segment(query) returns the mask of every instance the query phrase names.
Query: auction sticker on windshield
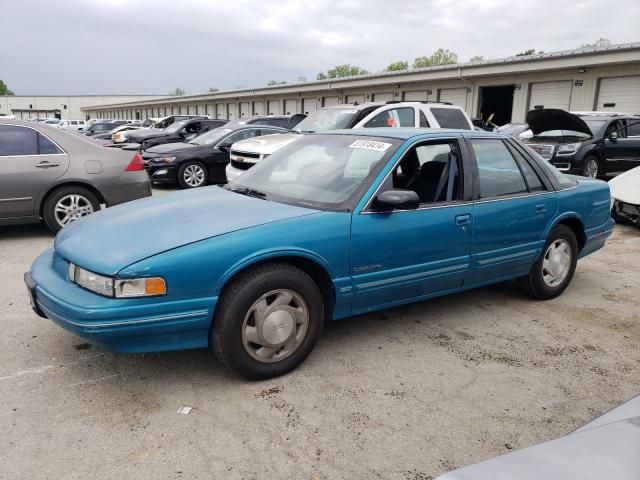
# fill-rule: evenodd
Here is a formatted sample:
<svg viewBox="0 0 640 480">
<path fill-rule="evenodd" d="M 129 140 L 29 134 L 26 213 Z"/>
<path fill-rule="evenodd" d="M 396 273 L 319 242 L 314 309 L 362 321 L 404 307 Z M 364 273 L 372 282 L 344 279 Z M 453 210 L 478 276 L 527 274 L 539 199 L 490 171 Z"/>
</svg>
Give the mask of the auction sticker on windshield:
<svg viewBox="0 0 640 480">
<path fill-rule="evenodd" d="M 355 140 L 348 148 L 372 150 L 383 152 L 387 150 L 392 145 L 389 143 L 381 142 L 377 141 L 365 140 Z"/>
</svg>

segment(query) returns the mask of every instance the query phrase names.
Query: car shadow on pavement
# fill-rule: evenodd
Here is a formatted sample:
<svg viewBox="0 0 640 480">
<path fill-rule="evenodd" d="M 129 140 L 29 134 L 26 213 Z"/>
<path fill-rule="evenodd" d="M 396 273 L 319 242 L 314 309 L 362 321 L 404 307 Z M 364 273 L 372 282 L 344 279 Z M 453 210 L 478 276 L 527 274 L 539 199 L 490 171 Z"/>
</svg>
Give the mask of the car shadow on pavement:
<svg viewBox="0 0 640 480">
<path fill-rule="evenodd" d="M 37 224 L 13 225 L 0 227 L 0 240 L 39 238 L 45 236 L 53 238 L 54 234 L 42 223 Z"/>
</svg>

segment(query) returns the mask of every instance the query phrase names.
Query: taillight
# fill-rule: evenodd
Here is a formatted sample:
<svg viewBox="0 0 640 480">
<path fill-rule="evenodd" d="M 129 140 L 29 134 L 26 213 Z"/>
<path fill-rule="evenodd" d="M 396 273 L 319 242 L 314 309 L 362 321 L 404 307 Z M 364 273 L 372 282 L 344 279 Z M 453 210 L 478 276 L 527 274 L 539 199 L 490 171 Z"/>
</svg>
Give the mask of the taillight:
<svg viewBox="0 0 640 480">
<path fill-rule="evenodd" d="M 126 168 L 125 171 L 143 171 L 144 169 L 144 163 L 142 157 L 140 153 L 136 153 L 131 161 Z"/>
</svg>

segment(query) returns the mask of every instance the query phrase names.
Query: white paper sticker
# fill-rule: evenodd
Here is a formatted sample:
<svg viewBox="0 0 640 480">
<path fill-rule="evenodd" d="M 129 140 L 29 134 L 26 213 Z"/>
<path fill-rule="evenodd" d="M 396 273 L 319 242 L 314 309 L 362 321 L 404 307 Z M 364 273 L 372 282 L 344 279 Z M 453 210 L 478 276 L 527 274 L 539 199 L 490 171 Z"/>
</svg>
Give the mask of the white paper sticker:
<svg viewBox="0 0 640 480">
<path fill-rule="evenodd" d="M 193 407 L 187 406 L 181 406 L 178 411 L 178 413 L 188 415 L 193 409 Z"/>
<path fill-rule="evenodd" d="M 393 144 L 383 142 L 367 140 L 355 140 L 348 148 L 372 150 L 383 152 L 387 150 Z"/>
</svg>

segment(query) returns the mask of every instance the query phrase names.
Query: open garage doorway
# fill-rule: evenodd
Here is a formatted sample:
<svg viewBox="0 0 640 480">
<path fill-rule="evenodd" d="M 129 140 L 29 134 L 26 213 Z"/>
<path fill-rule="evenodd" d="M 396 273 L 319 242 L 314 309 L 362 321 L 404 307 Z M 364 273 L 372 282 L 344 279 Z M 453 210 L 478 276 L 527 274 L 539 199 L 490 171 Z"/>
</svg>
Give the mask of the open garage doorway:
<svg viewBox="0 0 640 480">
<path fill-rule="evenodd" d="M 493 113 L 492 123 L 499 126 L 510 123 L 512 119 L 513 101 L 515 85 L 504 85 L 500 86 L 486 86 L 480 87 L 480 108 L 479 110 L 481 118 L 486 122 Z"/>
</svg>

